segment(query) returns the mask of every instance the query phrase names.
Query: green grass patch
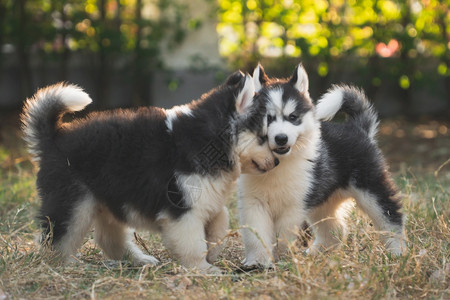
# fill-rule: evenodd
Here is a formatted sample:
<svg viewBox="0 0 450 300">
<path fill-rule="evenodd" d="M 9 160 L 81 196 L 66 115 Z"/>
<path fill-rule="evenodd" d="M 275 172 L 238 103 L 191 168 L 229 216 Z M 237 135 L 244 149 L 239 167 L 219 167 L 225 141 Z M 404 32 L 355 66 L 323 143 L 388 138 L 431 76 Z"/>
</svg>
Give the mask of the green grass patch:
<svg viewBox="0 0 450 300">
<path fill-rule="evenodd" d="M 0 146 L 0 299 L 17 298 L 33 299 L 46 298 L 111 298 L 118 299 L 141 298 L 252 298 L 365 299 L 405 298 L 449 299 L 450 255 L 450 231 L 449 227 L 450 211 L 450 165 L 440 166 L 448 159 L 446 150 L 433 149 L 442 156 L 433 156 L 431 161 L 427 161 L 427 156 L 417 154 L 396 162 L 396 152 L 389 150 L 393 143 L 406 142 L 390 136 L 382 136 L 382 144 L 392 156 L 386 157 L 391 161 L 395 179 L 403 196 L 408 246 L 406 256 L 392 257 L 386 253 L 377 233 L 373 229 L 368 218 L 354 209 L 349 217 L 349 235 L 347 241 L 340 249 L 313 257 L 304 255 L 305 248 L 300 242 L 292 246 L 289 253 L 281 257 L 274 269 L 245 272 L 237 272 L 244 254 L 239 231 L 238 215 L 235 195 L 230 201 L 231 230 L 225 241 L 226 247 L 216 265 L 226 271 L 222 276 L 209 276 L 186 270 L 171 259 L 158 236 L 143 232 L 138 232 L 146 246 L 162 263 L 158 266 L 135 267 L 127 262 L 113 262 L 106 260 L 91 239 L 87 238 L 75 263 L 63 266 L 53 264 L 48 256 L 40 250 L 34 241 L 38 231 L 33 217 L 39 205 L 35 186 L 36 170 L 17 136 L 17 131 L 8 131 L 13 133 L 6 138 L 3 131 L 3 142 Z M 449 135 L 438 136 L 433 145 L 450 148 Z M 420 148 L 422 144 L 410 146 Z"/>
</svg>

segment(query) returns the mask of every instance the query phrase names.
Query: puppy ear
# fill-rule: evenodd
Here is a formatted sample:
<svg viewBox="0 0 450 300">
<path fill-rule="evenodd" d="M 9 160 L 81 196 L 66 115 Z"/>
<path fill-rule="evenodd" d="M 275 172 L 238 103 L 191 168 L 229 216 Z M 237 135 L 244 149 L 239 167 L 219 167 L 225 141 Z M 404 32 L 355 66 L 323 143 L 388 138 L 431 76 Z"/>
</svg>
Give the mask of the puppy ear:
<svg viewBox="0 0 450 300">
<path fill-rule="evenodd" d="M 238 113 L 239 114 L 243 114 L 249 106 L 251 106 L 255 92 L 254 84 L 251 76 L 247 74 L 241 81 L 239 85 L 239 92 L 237 96 L 236 97 L 236 109 Z"/>
<path fill-rule="evenodd" d="M 296 67 L 294 73 L 289 81 L 289 83 L 295 87 L 299 92 L 305 94 L 309 94 L 308 89 L 309 91 L 309 81 L 308 76 L 304 68 L 301 63 Z"/>
<path fill-rule="evenodd" d="M 253 80 L 255 88 L 255 92 L 257 92 L 267 83 L 268 79 L 269 79 L 264 70 L 264 69 L 260 63 L 259 63 L 257 67 L 254 69 L 253 76 Z"/>
<path fill-rule="evenodd" d="M 229 76 L 226 80 L 225 84 L 228 85 L 233 85 L 237 84 L 245 77 L 244 73 L 239 70 Z"/>
</svg>

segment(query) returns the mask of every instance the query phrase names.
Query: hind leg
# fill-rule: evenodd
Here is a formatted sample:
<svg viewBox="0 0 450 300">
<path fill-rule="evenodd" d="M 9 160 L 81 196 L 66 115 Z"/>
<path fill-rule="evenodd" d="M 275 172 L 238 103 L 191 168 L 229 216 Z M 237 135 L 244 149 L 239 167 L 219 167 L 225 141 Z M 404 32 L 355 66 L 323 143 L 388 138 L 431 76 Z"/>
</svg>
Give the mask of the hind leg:
<svg viewBox="0 0 450 300">
<path fill-rule="evenodd" d="M 160 262 L 155 258 L 153 256 L 144 254 L 138 246 L 133 241 L 133 231 L 128 228 L 124 223 L 118 221 L 107 208 L 101 207 L 94 221 L 94 238 L 96 242 L 110 259 L 119 260 L 123 259 L 124 255 L 128 253 L 130 256 L 134 264 L 141 265 L 150 264 L 155 265 Z"/>
<path fill-rule="evenodd" d="M 94 197 L 86 187 L 73 178 L 68 168 L 65 159 L 59 160 L 59 158 L 51 157 L 53 158 L 41 161 L 36 184 L 41 201 L 41 205 L 38 219 L 40 219 L 43 233 L 41 242 L 43 246 L 49 246 L 56 256 L 63 261 L 69 260 L 71 256 L 75 254 L 78 249 L 82 244 L 87 233 L 91 229 L 95 212 L 96 202 Z"/>
<path fill-rule="evenodd" d="M 69 261 L 71 256 L 75 255 L 77 250 L 82 244 L 87 232 L 91 229 L 95 212 L 95 208 L 96 204 L 94 198 L 89 194 L 84 194 L 83 196 L 73 197 L 74 201 L 64 203 L 55 201 L 51 206 L 47 200 L 46 205 L 41 208 L 41 219 L 46 219 L 44 227 L 44 232 L 54 234 L 51 238 L 51 245 L 57 256 L 64 261 Z M 48 219 L 52 224 L 53 225 L 48 224 Z M 71 206 L 67 206 L 70 202 Z"/>
<path fill-rule="evenodd" d="M 307 254 L 316 254 L 322 251 L 337 247 L 346 236 L 347 230 L 345 219 L 347 210 L 343 204 L 347 199 L 342 193 L 336 192 L 324 203 L 317 207 L 310 209 L 307 214 L 309 223 L 313 230 L 314 236 L 314 240 L 311 246 L 307 250 Z"/>
<path fill-rule="evenodd" d="M 207 252 L 207 248 L 205 232 L 205 226 L 202 220 L 196 215 L 194 211 L 189 211 L 178 218 L 173 220 L 167 220 L 162 228 L 162 235 L 164 243 L 174 256 L 178 258 L 181 264 L 189 268 L 197 268 L 200 270 L 210 272 L 220 272 L 220 269 L 209 264 L 206 259 Z"/>
<path fill-rule="evenodd" d="M 395 255 L 401 255 L 406 249 L 403 224 L 403 217 L 400 211 L 401 205 L 395 193 L 390 186 L 377 187 L 377 193 L 371 192 L 367 190 L 359 188 L 353 188 L 353 194 L 358 205 L 372 220 L 376 229 L 381 231 L 381 236 L 384 241 L 388 251 Z"/>
<path fill-rule="evenodd" d="M 206 258 L 209 263 L 213 263 L 217 258 L 224 247 L 222 239 L 226 236 L 227 231 L 229 222 L 229 217 L 228 212 L 226 207 L 223 207 L 221 211 L 211 220 L 208 223 L 205 227 L 206 235 L 206 239 L 208 243 L 208 253 Z"/>
</svg>

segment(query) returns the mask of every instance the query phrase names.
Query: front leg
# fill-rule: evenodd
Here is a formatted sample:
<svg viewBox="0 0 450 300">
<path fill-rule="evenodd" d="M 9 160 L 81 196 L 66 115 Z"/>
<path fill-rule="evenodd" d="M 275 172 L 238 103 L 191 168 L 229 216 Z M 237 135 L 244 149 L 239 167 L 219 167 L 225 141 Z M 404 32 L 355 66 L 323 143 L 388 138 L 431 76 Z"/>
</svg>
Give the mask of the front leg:
<svg viewBox="0 0 450 300">
<path fill-rule="evenodd" d="M 275 223 L 275 230 L 277 237 L 277 252 L 279 256 L 280 256 L 288 251 L 290 245 L 296 241 L 299 232 L 299 228 L 298 224 L 302 224 L 301 218 L 301 214 L 294 208 L 286 208 L 281 216 L 280 215 Z"/>
<path fill-rule="evenodd" d="M 274 228 L 272 219 L 269 214 L 268 210 L 256 199 L 245 199 L 246 203 L 241 202 L 240 214 L 241 224 L 243 228 L 242 231 L 243 241 L 245 248 L 245 258 L 243 262 L 244 266 L 256 266 L 261 265 L 265 267 L 270 267 L 273 261 L 273 250 Z"/>
<path fill-rule="evenodd" d="M 174 256 L 179 260 L 181 264 L 189 268 L 198 268 L 199 270 L 216 273 L 221 270 L 209 264 L 206 259 L 207 249 L 207 245 L 205 239 L 205 229 L 202 220 L 192 211 L 186 213 L 177 219 L 166 222 L 163 227 L 162 234 L 164 243 Z"/>
<path fill-rule="evenodd" d="M 208 253 L 206 258 L 209 263 L 213 263 L 217 258 L 222 250 L 224 246 L 223 239 L 226 235 L 228 229 L 229 221 L 229 216 L 227 208 L 224 206 L 217 215 L 210 220 L 207 224 L 205 228 L 206 235 L 206 239 L 208 243 Z"/>
</svg>

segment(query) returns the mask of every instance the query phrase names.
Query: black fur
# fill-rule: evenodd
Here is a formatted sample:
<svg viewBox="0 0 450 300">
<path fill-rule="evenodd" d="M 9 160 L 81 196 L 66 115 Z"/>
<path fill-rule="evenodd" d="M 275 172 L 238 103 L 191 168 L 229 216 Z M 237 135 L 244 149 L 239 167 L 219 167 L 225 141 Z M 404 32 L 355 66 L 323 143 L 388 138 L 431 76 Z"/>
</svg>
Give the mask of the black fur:
<svg viewBox="0 0 450 300">
<path fill-rule="evenodd" d="M 64 124 L 61 119 L 66 110 L 56 99 L 36 114 L 30 109 L 30 104 L 26 104 L 22 120 L 25 127 L 32 128 L 38 142 L 34 149 L 38 156 L 40 168 L 37 180 L 37 185 L 42 204 L 38 217 L 41 221 L 45 235 L 50 231 L 49 220 L 53 225 L 53 242 L 57 241 L 65 234 L 73 208 L 89 194 L 93 194 L 96 200 L 104 204 L 118 220 L 125 221 L 123 207 L 125 203 L 129 206 L 150 219 L 155 219 L 160 211 L 168 212 L 175 219 L 190 209 L 178 187 L 175 174 L 198 174 L 215 176 L 224 171 L 232 171 L 236 163 L 232 158 L 232 152 L 236 143 L 236 136 L 239 126 L 252 126 L 252 130 L 258 130 L 252 121 L 238 120 L 235 103 L 235 97 L 244 85 L 245 77 L 240 71 L 230 76 L 225 84 L 215 89 L 188 105 L 192 112 L 192 116 L 179 114 L 172 124 L 173 131 L 167 130 L 165 113 L 161 108 L 148 107 L 131 110 L 120 110 L 92 113 L 85 118 Z"/>
<path fill-rule="evenodd" d="M 372 134 L 376 133 L 376 128 L 378 125 L 378 119 L 377 114 L 366 97 L 363 91 L 351 86 L 342 85 L 340 86 L 334 86 L 334 88 L 338 88 L 342 90 L 344 94 L 343 97 L 343 103 L 341 109 L 341 111 L 345 113 L 350 117 L 350 121 L 358 128 L 362 129 L 372 138 L 373 138 Z"/>
<path fill-rule="evenodd" d="M 352 184 L 361 189 L 366 190 L 375 196 L 384 213 L 385 217 L 393 223 L 398 225 L 402 225 L 402 213 L 400 212 L 401 206 L 397 192 L 391 180 L 383 157 L 378 147 L 370 140 L 365 132 L 351 123 L 321 122 L 322 143 L 319 149 L 319 155 L 315 161 L 314 168 L 313 185 L 305 201 L 307 208 L 312 208 L 322 205 L 337 189 L 347 189 Z"/>
<path fill-rule="evenodd" d="M 343 94 L 343 101 L 340 111 L 345 113 L 350 118 L 345 122 L 321 122 L 321 141 L 318 150 L 319 154 L 314 162 L 312 186 L 305 200 L 306 208 L 311 209 L 317 207 L 326 202 L 335 191 L 348 188 L 352 185 L 358 188 L 369 192 L 376 197 L 385 217 L 393 224 L 402 226 L 401 202 L 396 188 L 391 178 L 384 158 L 375 140 L 376 128 L 378 124 L 377 115 L 363 91 L 351 86 L 341 85 L 343 86 L 333 86 L 331 90 L 340 89 Z M 282 100 L 284 104 L 290 99 L 296 100 L 297 106 L 295 114 L 300 116 L 299 120 L 291 123 L 298 126 L 301 122 L 301 116 L 314 108 L 308 95 L 301 94 L 294 86 L 298 80 L 298 65 L 290 79 L 268 78 L 260 65 L 260 83 L 264 86 L 256 96 L 256 99 L 266 104 L 270 101 L 269 96 L 269 90 L 283 90 Z M 271 120 L 268 120 L 268 126 L 270 126 Z"/>
<path fill-rule="evenodd" d="M 270 84 L 270 90 L 278 89 L 283 91 L 282 98 L 283 103 L 285 103 L 289 100 L 292 99 L 296 101 L 296 108 L 293 113 L 300 118 L 298 118 L 295 120 L 288 120 L 288 116 L 284 116 L 285 119 L 291 122 L 296 125 L 299 125 L 301 122 L 301 117 L 307 112 L 311 110 L 313 106 L 312 106 L 311 102 L 307 101 L 305 95 L 300 94 L 293 86 L 291 83 L 286 80 L 277 80 L 276 83 Z M 269 89 L 264 89 L 257 93 L 254 98 L 254 101 L 259 103 L 261 111 L 265 113 L 267 108 L 266 107 L 270 100 L 267 93 Z M 268 119 L 268 125 L 276 119 Z M 276 118 L 276 116 L 271 116 L 269 117 Z"/>
<path fill-rule="evenodd" d="M 282 245 L 292 239 L 297 226 L 302 226 L 304 221 L 308 222 L 314 232 L 315 239 L 306 252 L 313 254 L 338 246 L 346 234 L 345 217 L 344 204 L 349 198 L 353 198 L 358 206 L 371 217 L 375 227 L 381 231 L 388 251 L 396 255 L 400 254 L 406 249 L 400 200 L 389 174 L 383 157 L 375 139 L 377 120 L 376 114 L 363 93 L 358 89 L 345 86 L 332 88 L 315 107 L 309 97 L 307 73 L 300 64 L 289 79 L 268 78 L 260 66 L 254 71 L 258 91 L 254 98 L 267 107 L 268 140 L 269 146 L 281 161 L 279 166 L 259 180 L 246 175 L 241 182 L 240 204 L 242 225 L 254 230 L 243 230 L 243 239 L 246 255 L 244 265 L 249 266 L 256 265 L 271 266 L 273 246 L 276 241 Z M 348 115 L 348 120 L 344 122 L 323 122 L 332 118 L 340 110 Z"/>
</svg>

